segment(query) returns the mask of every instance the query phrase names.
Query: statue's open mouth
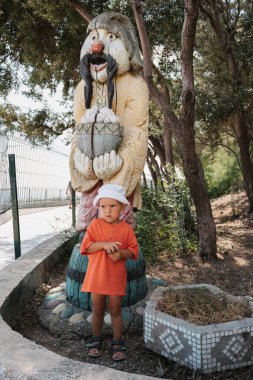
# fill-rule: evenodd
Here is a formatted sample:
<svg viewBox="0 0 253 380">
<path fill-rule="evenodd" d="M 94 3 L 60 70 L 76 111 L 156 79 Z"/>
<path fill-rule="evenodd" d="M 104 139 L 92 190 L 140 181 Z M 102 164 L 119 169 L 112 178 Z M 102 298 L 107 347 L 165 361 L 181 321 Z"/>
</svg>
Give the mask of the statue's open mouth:
<svg viewBox="0 0 253 380">
<path fill-rule="evenodd" d="M 86 109 L 90 108 L 91 104 L 92 95 L 93 89 L 91 70 L 97 72 L 101 71 L 105 69 L 106 71 L 106 77 L 108 89 L 108 107 L 112 109 L 112 104 L 114 92 L 114 88 L 113 79 L 116 74 L 118 70 L 118 66 L 116 61 L 110 54 L 100 53 L 87 53 L 81 58 L 80 65 L 80 73 L 82 78 L 85 82 L 84 92 L 85 98 L 85 105 Z M 98 78 L 97 80 L 102 79 Z"/>
<path fill-rule="evenodd" d="M 102 70 L 106 68 L 107 66 L 107 55 L 103 53 L 94 53 L 90 55 L 89 60 L 91 67 L 91 68 L 97 72 Z"/>
</svg>

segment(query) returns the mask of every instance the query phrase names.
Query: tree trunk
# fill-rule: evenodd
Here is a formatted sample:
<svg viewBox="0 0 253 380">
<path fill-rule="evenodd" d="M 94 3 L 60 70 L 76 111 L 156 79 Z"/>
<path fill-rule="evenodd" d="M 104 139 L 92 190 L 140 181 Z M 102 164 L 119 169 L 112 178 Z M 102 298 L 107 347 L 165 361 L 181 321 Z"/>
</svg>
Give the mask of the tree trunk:
<svg viewBox="0 0 253 380">
<path fill-rule="evenodd" d="M 144 170 L 143 172 L 143 176 L 142 174 L 144 186 L 145 187 L 149 186 L 147 185 L 147 181 L 146 176 Z"/>
<path fill-rule="evenodd" d="M 173 154 L 172 137 L 171 129 L 168 123 L 167 119 L 165 120 L 164 121 L 163 140 L 164 149 L 165 155 L 166 164 L 170 164 L 173 169 L 174 167 L 174 158 Z"/>
<path fill-rule="evenodd" d="M 210 201 L 208 195 L 203 171 L 201 163 L 196 153 L 194 124 L 195 110 L 194 76 L 193 71 L 193 54 L 196 28 L 198 16 L 198 1 L 185 0 L 185 14 L 182 35 L 181 53 L 182 79 L 183 88 L 182 93 L 182 105 L 181 128 L 180 148 L 182 153 L 184 165 L 184 171 L 196 209 L 197 219 L 197 229 L 199 236 L 199 243 L 198 250 L 199 254 L 203 260 L 208 260 L 216 257 L 217 246 L 216 245 L 216 229 L 212 213 Z"/>
<path fill-rule="evenodd" d="M 131 2 L 141 40 L 142 48 L 144 59 L 144 74 L 151 96 L 163 113 L 165 118 L 172 130 L 183 159 L 184 169 L 185 174 L 196 209 L 197 219 L 197 228 L 199 235 L 199 242 L 198 253 L 203 260 L 211 260 L 217 258 L 216 253 L 216 229 L 209 200 L 202 167 L 196 152 L 194 130 L 194 110 L 195 100 L 193 76 L 193 52 L 198 14 L 198 0 L 185 0 L 185 15 L 182 36 L 181 62 L 182 66 L 182 82 L 183 86 L 182 97 L 182 116 L 180 122 L 172 109 L 167 97 L 155 87 L 152 77 L 151 62 L 148 45 L 147 35 L 143 18 L 138 0 L 132 0 Z"/>
<path fill-rule="evenodd" d="M 149 169 L 152 168 L 152 172 L 151 174 L 153 178 L 156 178 L 155 185 L 156 188 L 158 185 L 158 180 L 159 182 L 161 187 L 163 188 L 163 184 L 161 176 L 161 172 L 158 164 L 151 150 L 148 147 L 148 151 L 149 165 Z"/>
<path fill-rule="evenodd" d="M 152 179 L 153 185 L 154 183 L 154 188 L 158 188 L 157 187 L 158 182 L 156 172 L 154 170 L 149 158 L 147 158 L 147 162 L 148 166 Z"/>
<path fill-rule="evenodd" d="M 248 133 L 248 129 L 245 118 L 245 114 L 240 114 L 242 115 L 237 116 L 236 125 L 236 138 L 239 146 L 240 152 L 240 156 L 242 172 L 244 180 L 244 187 L 248 198 L 249 204 L 249 212 L 253 212 L 253 164 L 251 160 L 250 153 L 250 141 Z"/>
<path fill-rule="evenodd" d="M 161 143 L 160 144 L 159 138 L 155 137 L 151 135 L 149 137 L 150 144 L 152 147 L 153 151 L 155 151 L 158 156 L 162 166 L 165 166 L 166 164 L 165 152 L 164 148 Z"/>
<path fill-rule="evenodd" d="M 193 199 L 196 210 L 197 220 L 197 229 L 199 237 L 198 252 L 201 258 L 205 261 L 216 258 L 216 253 L 217 249 L 216 242 L 216 227 L 213 219 L 211 207 L 207 192 L 206 187 L 203 170 L 200 161 L 194 151 L 192 157 L 187 159 L 184 163 L 184 171 L 187 181 L 189 185 L 191 195 Z"/>
</svg>

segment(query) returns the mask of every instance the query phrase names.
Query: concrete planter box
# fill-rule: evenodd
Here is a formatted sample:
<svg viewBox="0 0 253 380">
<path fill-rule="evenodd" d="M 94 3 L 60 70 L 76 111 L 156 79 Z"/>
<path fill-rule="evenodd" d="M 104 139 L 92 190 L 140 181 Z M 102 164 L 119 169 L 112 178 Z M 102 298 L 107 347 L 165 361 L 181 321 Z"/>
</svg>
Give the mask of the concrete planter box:
<svg viewBox="0 0 253 380">
<path fill-rule="evenodd" d="M 203 373 L 208 373 L 237 368 L 253 364 L 253 317 L 229 322 L 204 326 L 200 326 L 156 310 L 156 306 L 163 295 L 169 288 L 159 287 L 153 292 L 145 310 L 144 317 L 144 341 L 146 347 L 174 361 L 193 369 L 199 370 Z M 171 288 L 176 289 L 203 287 L 208 289 L 215 294 L 224 293 L 217 287 L 205 284 L 197 284 L 199 285 L 176 286 Z M 249 297 L 236 297 L 225 293 L 228 298 L 234 302 L 239 302 L 246 299 L 249 303 L 253 315 L 253 298 Z"/>
</svg>

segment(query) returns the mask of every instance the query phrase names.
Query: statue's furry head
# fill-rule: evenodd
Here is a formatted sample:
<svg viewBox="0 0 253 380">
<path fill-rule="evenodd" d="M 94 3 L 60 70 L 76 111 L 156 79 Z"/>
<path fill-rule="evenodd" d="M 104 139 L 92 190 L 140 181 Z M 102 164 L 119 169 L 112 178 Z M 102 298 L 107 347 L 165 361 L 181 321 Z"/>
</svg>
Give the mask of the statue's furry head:
<svg viewBox="0 0 253 380">
<path fill-rule="evenodd" d="M 109 107 L 111 107 L 114 90 L 113 79 L 114 75 L 121 75 L 130 70 L 140 71 L 143 67 L 139 52 L 138 42 L 135 33 L 133 25 L 127 16 L 113 12 L 106 12 L 93 19 L 88 26 L 88 35 L 83 45 L 81 52 L 81 58 L 80 69 L 81 75 L 86 84 L 85 89 L 85 96 L 86 108 L 90 108 L 90 104 L 92 95 L 92 79 L 103 83 L 107 81 L 108 87 L 108 99 Z"/>
<path fill-rule="evenodd" d="M 135 32 L 134 27 L 132 23 L 128 17 L 119 13 L 113 12 L 106 12 L 99 15 L 95 18 L 89 23 L 87 31 L 89 32 L 98 29 L 104 29 L 112 33 L 123 41 L 129 56 L 130 67 L 135 71 L 139 71 L 143 68 L 143 64 L 140 57 L 138 42 Z"/>
</svg>

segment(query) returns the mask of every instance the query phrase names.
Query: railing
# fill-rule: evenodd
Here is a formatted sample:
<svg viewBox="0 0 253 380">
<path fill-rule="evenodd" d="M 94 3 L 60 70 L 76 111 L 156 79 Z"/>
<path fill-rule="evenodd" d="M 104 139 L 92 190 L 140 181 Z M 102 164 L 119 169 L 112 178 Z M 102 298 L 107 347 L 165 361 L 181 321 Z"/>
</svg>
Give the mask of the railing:
<svg viewBox="0 0 253 380">
<path fill-rule="evenodd" d="M 72 204 L 72 200 L 66 192 L 69 180 L 69 176 L 68 155 L 54 150 L 46 149 L 42 147 L 34 146 L 20 136 L 1 134 L 1 124 L 0 126 L 0 225 L 5 223 L 12 219 L 13 223 L 13 236 L 15 252 L 15 258 L 20 257 L 19 216 L 44 210 L 47 208 L 62 206 Z M 72 210 L 72 226 L 75 222 L 75 206 Z"/>
<path fill-rule="evenodd" d="M 20 210 L 29 209 L 29 210 L 45 206 L 54 206 L 59 204 L 63 205 L 64 200 L 72 207 L 72 226 L 74 227 L 76 222 L 75 211 L 76 200 L 74 190 L 71 191 L 71 199 L 66 199 L 67 191 L 65 191 L 65 195 L 63 195 L 63 189 L 52 189 L 24 188 L 26 187 L 18 188 L 16 178 L 15 154 L 8 154 L 9 162 L 9 171 L 10 189 L 2 189 L 1 194 L 1 211 L 0 218 L 4 216 L 6 222 L 6 215 L 12 216 L 13 226 L 13 233 L 15 260 L 21 256 L 21 248 L 20 233 L 19 216 Z M 19 202 L 18 192 L 19 193 L 21 201 Z M 9 205 L 11 205 L 11 210 L 9 209 Z"/>
<path fill-rule="evenodd" d="M 72 200 L 66 193 L 66 189 L 35 188 L 27 188 L 23 187 L 21 188 L 17 188 L 17 196 L 18 200 L 19 214 L 22 215 L 30 213 L 38 212 L 38 209 L 43 209 L 51 207 L 57 207 L 72 204 Z M 11 192 L 10 188 L 6 189 L 0 189 L 0 225 L 6 222 L 11 219 Z M 75 202 L 78 204 L 79 202 L 79 196 L 77 195 Z"/>
</svg>

